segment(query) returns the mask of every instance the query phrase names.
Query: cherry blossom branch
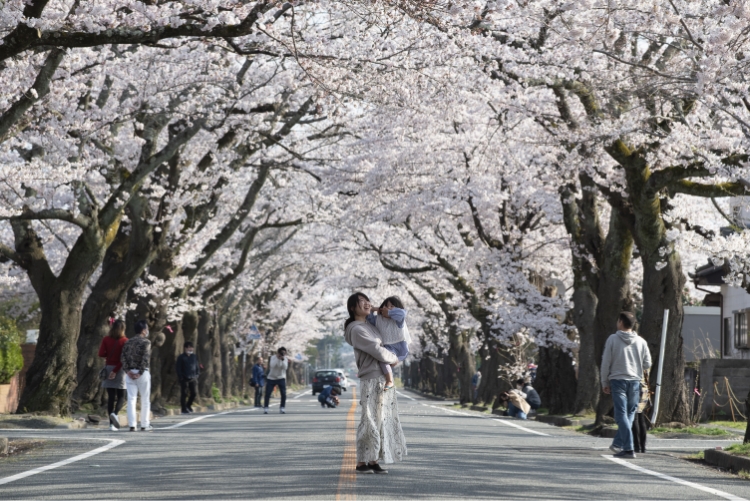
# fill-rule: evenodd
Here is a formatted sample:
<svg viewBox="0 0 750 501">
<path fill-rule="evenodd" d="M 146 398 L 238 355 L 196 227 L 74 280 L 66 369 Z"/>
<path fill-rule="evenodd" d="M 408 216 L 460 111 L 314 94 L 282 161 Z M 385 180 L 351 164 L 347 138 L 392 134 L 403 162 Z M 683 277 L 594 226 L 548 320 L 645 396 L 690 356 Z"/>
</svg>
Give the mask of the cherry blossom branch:
<svg viewBox="0 0 750 501">
<path fill-rule="evenodd" d="M 0 116 L 0 143 L 4 142 L 8 137 L 11 129 L 35 103 L 47 96 L 50 90 L 50 83 L 65 54 L 65 50 L 61 49 L 54 49 L 47 56 L 31 88 L 26 92 Z"/>
</svg>

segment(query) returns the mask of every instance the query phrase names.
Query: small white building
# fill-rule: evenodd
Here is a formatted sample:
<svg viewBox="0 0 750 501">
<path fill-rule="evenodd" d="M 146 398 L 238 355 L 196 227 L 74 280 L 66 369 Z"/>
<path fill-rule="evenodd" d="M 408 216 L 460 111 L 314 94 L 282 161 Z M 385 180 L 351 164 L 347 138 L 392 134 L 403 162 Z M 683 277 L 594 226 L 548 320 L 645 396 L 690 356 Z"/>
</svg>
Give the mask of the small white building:
<svg viewBox="0 0 750 501">
<path fill-rule="evenodd" d="M 750 360 L 750 344 L 748 340 L 748 327 L 750 316 L 750 294 L 742 288 L 726 284 L 723 279 L 727 270 L 723 267 L 714 265 L 710 263 L 696 269 L 690 276 L 699 290 L 704 290 L 708 293 L 704 302 L 708 306 L 718 307 L 721 321 L 720 346 L 719 347 L 721 358 L 730 359 L 745 359 Z M 701 287 L 718 288 L 718 292 L 711 292 Z"/>
</svg>

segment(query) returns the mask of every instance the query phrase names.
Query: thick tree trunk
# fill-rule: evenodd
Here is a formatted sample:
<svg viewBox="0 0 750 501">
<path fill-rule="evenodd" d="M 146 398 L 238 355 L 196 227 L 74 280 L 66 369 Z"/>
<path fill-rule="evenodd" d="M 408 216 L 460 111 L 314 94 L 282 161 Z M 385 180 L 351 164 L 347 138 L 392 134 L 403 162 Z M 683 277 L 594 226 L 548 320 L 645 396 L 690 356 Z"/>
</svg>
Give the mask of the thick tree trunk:
<svg viewBox="0 0 750 501">
<path fill-rule="evenodd" d="M 683 317 L 682 295 L 685 283 L 685 279 L 681 269 L 681 263 L 678 255 L 674 253 L 667 257 L 667 265 L 659 271 L 655 269 L 657 259 L 643 259 L 644 270 L 643 299 L 643 315 L 639 334 L 648 341 L 653 361 L 653 369 L 651 373 L 651 382 L 655 384 L 660 346 L 664 309 L 669 311 L 659 412 L 655 424 L 670 422 L 689 423 L 690 416 L 688 395 L 684 377 L 685 362 L 682 344 L 683 342 L 681 332 Z"/>
<path fill-rule="evenodd" d="M 461 403 L 470 403 L 472 400 L 471 383 L 471 379 L 475 371 L 475 362 L 469 346 L 469 340 L 470 332 L 464 331 L 451 336 L 450 342 L 449 357 L 451 361 L 456 367 L 455 373 L 458 384 L 459 399 Z"/>
<path fill-rule="evenodd" d="M 576 396 L 573 408 L 573 414 L 582 415 L 595 410 L 599 401 L 600 387 L 599 364 L 596 357 L 595 340 L 595 316 L 598 299 L 589 287 L 578 287 L 573 294 L 573 314 L 574 322 L 578 330 L 579 340 L 578 363 L 578 377 L 576 383 Z"/>
<path fill-rule="evenodd" d="M 42 291 L 38 291 L 41 312 L 40 331 L 33 362 L 26 375 L 26 383 L 18 408 L 19 413 L 35 412 L 45 414 L 66 416 L 70 414 L 70 397 L 75 385 L 76 342 L 81 322 L 81 303 L 85 282 L 78 281 L 74 287 L 62 289 L 54 286 Z"/>
<path fill-rule="evenodd" d="M 540 396 L 543 407 L 547 408 L 550 414 L 563 415 L 573 413 L 576 401 L 576 376 L 572 356 L 555 347 L 539 347 L 539 359 L 537 376 L 534 385 Z"/>
<path fill-rule="evenodd" d="M 81 328 L 78 339 L 77 379 L 78 385 L 73 394 L 74 405 L 80 405 L 95 400 L 100 391 L 100 381 L 97 373 L 104 365 L 104 360 L 98 357 L 98 349 L 102 339 L 109 330 L 108 320 L 111 313 L 119 309 L 126 297 L 128 291 L 150 263 L 154 256 L 153 232 L 151 226 L 143 219 L 148 213 L 148 202 L 136 195 L 129 204 L 127 210 L 131 223 L 129 227 L 121 226 L 115 239 L 107 250 L 102 265 L 102 272 L 93 287 L 83 307 Z M 151 386 L 157 386 L 153 380 Z"/>
<path fill-rule="evenodd" d="M 196 350 L 203 366 L 199 380 L 199 387 L 198 391 L 201 397 L 212 398 L 212 386 L 215 380 L 215 369 L 214 346 L 211 327 L 210 316 L 206 310 L 202 310 L 198 313 L 197 338 Z"/>
</svg>

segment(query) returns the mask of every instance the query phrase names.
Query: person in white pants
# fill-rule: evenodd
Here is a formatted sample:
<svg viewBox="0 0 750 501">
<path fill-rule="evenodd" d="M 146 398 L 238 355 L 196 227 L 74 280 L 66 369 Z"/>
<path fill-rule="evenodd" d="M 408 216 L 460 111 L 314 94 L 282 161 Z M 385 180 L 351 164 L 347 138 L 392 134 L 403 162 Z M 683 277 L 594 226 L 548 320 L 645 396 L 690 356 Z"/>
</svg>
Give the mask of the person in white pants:
<svg viewBox="0 0 750 501">
<path fill-rule="evenodd" d="M 141 410 L 140 415 L 141 431 L 153 431 L 149 418 L 150 410 L 150 400 L 151 378 L 149 370 L 149 366 L 151 351 L 151 344 L 147 337 L 149 332 L 146 320 L 139 320 L 135 326 L 135 336 L 124 344 L 122 350 L 122 366 L 126 373 L 125 378 L 128 398 L 127 413 L 130 431 L 136 431 L 136 406 L 139 393 L 141 398 Z"/>
</svg>

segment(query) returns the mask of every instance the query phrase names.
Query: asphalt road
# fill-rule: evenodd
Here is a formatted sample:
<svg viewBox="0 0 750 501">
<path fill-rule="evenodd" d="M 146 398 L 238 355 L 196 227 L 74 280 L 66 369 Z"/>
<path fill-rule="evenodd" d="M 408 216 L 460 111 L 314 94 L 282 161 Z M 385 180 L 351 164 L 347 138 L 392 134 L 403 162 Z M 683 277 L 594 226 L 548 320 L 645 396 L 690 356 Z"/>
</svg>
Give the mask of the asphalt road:
<svg viewBox="0 0 750 501">
<path fill-rule="evenodd" d="M 593 438 L 532 421 L 496 419 L 460 410 L 401 391 L 398 400 L 410 454 L 403 463 L 388 466 L 389 475 L 351 475 L 352 430 L 360 415 L 352 409 L 351 391 L 344 394 L 339 409 L 322 409 L 310 392 L 290 395 L 286 415 L 280 415 L 276 405 L 268 416 L 247 408 L 210 414 L 164 418 L 154 421 L 155 431 L 150 433 L 121 431 L 116 433 L 103 430 L 0 431 L 10 437 L 45 437 L 50 441 L 45 448 L 12 460 L 0 460 L 0 499 L 261 499 L 273 498 L 336 499 L 526 499 L 663 499 L 674 500 L 711 499 L 750 500 L 750 482 L 700 465 L 681 460 L 678 456 L 716 445 L 728 445 L 726 441 L 649 440 L 650 452 L 627 462 L 617 463 L 607 458 L 609 440 Z M 111 447 L 103 452 L 38 473 L 33 469 L 55 464 L 102 447 Z M 21 478 L 13 477 L 30 471 L 35 474 Z M 181 422 L 209 416 L 177 427 Z"/>
</svg>

